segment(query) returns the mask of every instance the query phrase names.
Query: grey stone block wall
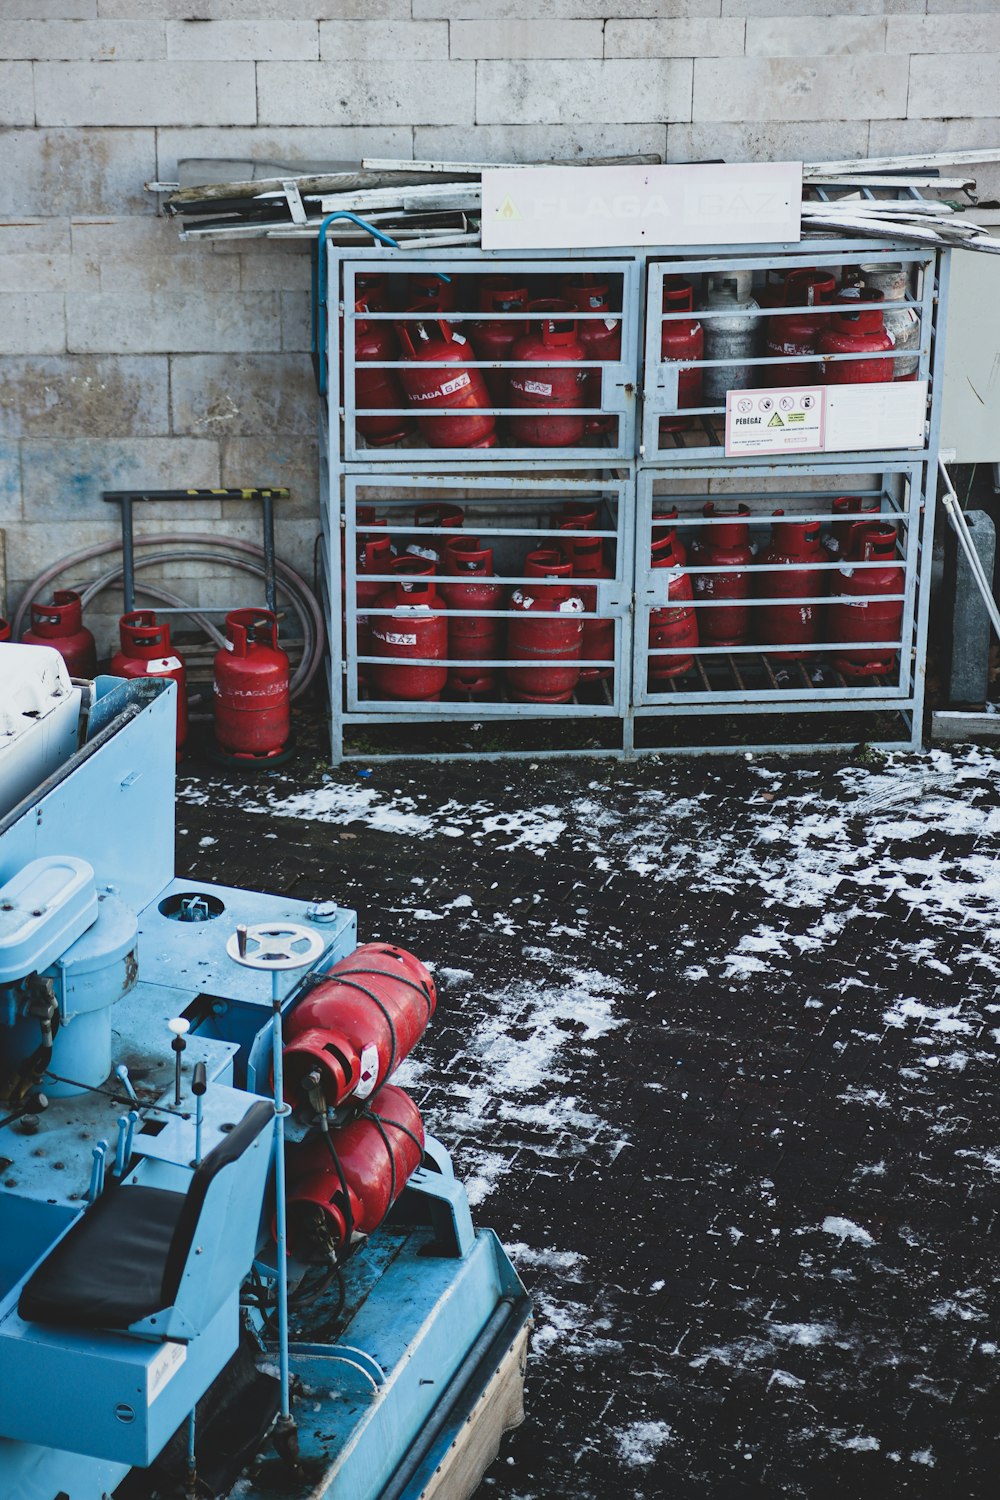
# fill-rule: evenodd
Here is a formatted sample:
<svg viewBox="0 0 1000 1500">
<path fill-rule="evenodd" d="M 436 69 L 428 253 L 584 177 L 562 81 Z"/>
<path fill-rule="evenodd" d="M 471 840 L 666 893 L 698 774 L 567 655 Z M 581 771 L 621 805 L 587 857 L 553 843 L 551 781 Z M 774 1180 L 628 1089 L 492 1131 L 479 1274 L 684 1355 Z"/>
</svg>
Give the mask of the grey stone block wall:
<svg viewBox="0 0 1000 1500">
<path fill-rule="evenodd" d="M 308 337 L 308 253 L 302 245 L 183 245 L 142 184 L 175 176 L 181 156 L 305 160 L 373 155 L 516 160 L 657 151 L 667 159 L 813 159 L 1000 144 L 1000 0 L 547 0 L 196 0 L 0 0 L 0 529 L 5 530 L 9 610 L 32 574 L 70 549 L 116 534 L 99 494 L 104 487 L 275 483 L 293 489 L 278 529 L 282 555 L 309 573 L 317 518 L 317 461 Z M 234 505 L 186 506 L 172 516 L 189 528 L 254 537 L 256 521 Z M 209 570 L 195 563 L 182 582 L 203 603 L 214 595 Z M 1000 194 L 1000 169 L 978 172 L 983 195 Z M 171 516 L 151 513 L 142 525 L 164 530 Z"/>
</svg>

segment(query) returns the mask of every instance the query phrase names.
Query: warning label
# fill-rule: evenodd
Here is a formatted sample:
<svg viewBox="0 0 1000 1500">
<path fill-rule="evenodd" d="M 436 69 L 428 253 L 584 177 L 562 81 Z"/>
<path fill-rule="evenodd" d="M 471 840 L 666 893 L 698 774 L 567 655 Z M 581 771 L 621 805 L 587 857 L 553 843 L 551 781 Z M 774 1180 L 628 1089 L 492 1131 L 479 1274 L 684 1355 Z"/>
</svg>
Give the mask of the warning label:
<svg viewBox="0 0 1000 1500">
<path fill-rule="evenodd" d="M 798 453 L 824 450 L 824 438 L 826 389 L 822 387 L 782 388 L 759 391 L 733 390 L 727 392 L 725 446 L 726 455 Z"/>
</svg>

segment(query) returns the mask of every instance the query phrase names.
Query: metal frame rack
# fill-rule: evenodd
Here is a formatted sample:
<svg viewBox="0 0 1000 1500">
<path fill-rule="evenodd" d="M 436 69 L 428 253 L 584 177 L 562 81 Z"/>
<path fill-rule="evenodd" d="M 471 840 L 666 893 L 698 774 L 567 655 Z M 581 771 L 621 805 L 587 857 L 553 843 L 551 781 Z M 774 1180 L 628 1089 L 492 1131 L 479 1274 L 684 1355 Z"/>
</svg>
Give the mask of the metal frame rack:
<svg viewBox="0 0 1000 1500">
<path fill-rule="evenodd" d="M 920 744 L 949 252 L 896 240 L 829 237 L 747 248 L 701 245 L 682 255 L 664 246 L 629 253 L 430 251 L 418 256 L 388 247 L 365 251 L 321 245 L 316 319 L 321 406 L 322 572 L 330 630 L 331 747 L 334 763 L 359 751 L 344 739 L 365 726 L 399 726 L 398 741 L 387 746 L 362 739 L 367 760 L 426 753 L 436 756 L 681 753 L 848 747 L 862 740 L 886 747 Z M 678 413 L 675 379 L 660 357 L 663 279 L 743 269 L 762 276 L 795 268 L 858 267 L 874 262 L 903 262 L 910 287 L 903 304 L 919 325 L 916 379 L 927 382 L 928 414 L 922 446 L 736 459 L 724 455 L 724 415 L 711 403 L 685 411 L 686 428 L 668 434 L 660 419 Z M 487 274 L 554 288 L 576 273 L 612 283 L 611 307 L 589 317 L 621 320 L 621 356 L 582 364 L 600 371 L 600 406 L 592 395 L 566 415 L 586 417 L 589 434 L 566 448 L 517 445 L 509 435 L 517 409 L 499 403 L 491 409 L 501 439 L 494 447 L 432 447 L 433 419 L 423 420 L 396 446 L 364 446 L 355 421 L 388 409 L 357 406 L 357 319 L 373 324 L 412 324 L 438 316 L 419 308 L 358 313 L 358 278 L 378 272 L 400 279 L 416 271 L 453 279 L 468 288 Z M 597 677 L 560 703 L 521 701 L 508 692 L 504 677 L 514 658 L 492 654 L 498 684 L 492 693 L 464 696 L 448 688 L 440 701 L 402 701 L 376 695 L 362 617 L 391 614 L 388 600 L 372 603 L 368 583 L 392 587 L 392 572 L 370 573 L 359 605 L 360 557 L 375 525 L 387 527 L 397 553 L 415 545 L 410 520 L 414 506 L 445 500 L 466 509 L 464 533 L 493 548 L 497 581 L 524 588 L 524 549 L 553 543 L 559 505 L 588 498 L 596 502 L 608 566 L 587 603 L 586 621 L 613 621 L 614 645 Z M 668 493 L 679 508 L 678 535 L 688 540 L 711 524 L 701 514 L 706 500 L 749 507 L 751 537 L 759 552 L 775 507 L 829 530 L 837 515 L 832 501 L 850 493 L 896 531 L 902 617 L 892 670 L 871 676 L 846 676 L 837 667 L 837 643 L 824 633 L 813 651 L 790 660 L 752 634 L 739 648 L 698 647 L 690 673 L 650 685 L 649 612 L 665 604 L 664 579 L 649 567 L 654 499 Z M 842 561 L 828 551 L 814 569 L 819 617 L 826 620 Z M 760 574 L 776 575 L 756 562 L 749 566 L 752 621 L 768 601 Z M 524 361 L 462 359 L 481 371 L 511 370 Z M 743 362 L 755 367 L 758 387 L 778 357 L 759 354 Z M 460 309 L 439 314 L 457 327 L 484 315 Z M 374 365 L 393 377 L 410 362 L 384 357 Z M 695 583 L 712 565 L 694 558 L 685 568 Z M 803 309 L 763 307 L 761 321 Z M 416 753 L 418 724 L 435 743 Z M 489 729 L 517 729 L 502 746 Z M 414 418 L 406 400 L 387 414 Z M 438 567 L 443 588 L 459 580 Z M 694 316 L 707 322 L 719 314 L 699 309 Z M 500 323 L 519 314 L 490 313 Z M 447 527 L 427 532 L 446 541 Z"/>
</svg>

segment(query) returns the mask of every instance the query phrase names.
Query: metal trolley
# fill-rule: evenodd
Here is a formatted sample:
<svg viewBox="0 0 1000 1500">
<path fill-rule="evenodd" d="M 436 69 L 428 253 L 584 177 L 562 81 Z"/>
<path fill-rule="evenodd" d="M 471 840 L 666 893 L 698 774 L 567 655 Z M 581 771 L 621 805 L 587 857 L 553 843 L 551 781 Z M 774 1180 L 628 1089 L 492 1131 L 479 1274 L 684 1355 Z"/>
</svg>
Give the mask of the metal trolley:
<svg viewBox="0 0 1000 1500">
<path fill-rule="evenodd" d="M 322 572 L 330 622 L 331 756 L 518 754 L 628 754 L 920 744 L 949 253 L 889 240 L 826 239 L 739 249 L 704 245 L 682 255 L 665 246 L 599 254 L 365 251 L 325 246 L 316 315 L 321 410 Z M 822 377 L 814 354 L 781 350 L 780 332 L 806 313 L 831 320 L 844 309 L 794 297 L 791 270 L 851 288 L 853 311 L 879 310 L 904 333 L 882 357 L 928 395 L 921 436 L 907 448 L 846 441 L 838 450 L 764 457 L 726 455 L 724 388 L 806 385 L 819 377 L 854 389 L 848 369 L 865 354 L 825 351 Z M 444 659 L 450 677 L 439 697 L 403 700 L 384 691 L 385 641 L 373 652 L 370 624 L 392 616 L 393 557 L 439 541 L 436 582 L 443 596 L 462 580 L 444 569 L 451 522 L 433 526 L 434 506 L 460 509 L 462 532 L 491 550 L 495 580 L 505 591 L 490 654 L 480 661 L 492 684 L 486 691 L 462 692 L 458 657 Z M 602 540 L 600 577 L 578 579 L 590 644 L 600 624 L 607 646 L 583 663 L 580 681 L 560 703 L 511 690 L 523 661 L 508 650 L 513 591 L 526 587 L 525 558 L 532 549 L 562 547 L 589 532 Z M 746 507 L 750 558 L 745 567 L 747 630 L 740 641 L 714 645 L 704 584 L 713 572 L 700 541 L 714 526 L 704 507 Z M 779 578 L 783 564 L 763 561 L 777 510 L 820 525 L 824 552 L 805 571 L 816 636 L 798 653 L 760 635 L 759 622 L 796 604 Z M 670 675 L 658 671 L 650 616 L 670 605 L 667 579 L 651 558 L 668 496 L 684 551 L 700 635 L 689 668 Z M 502 335 L 508 322 L 520 335 L 542 316 L 536 307 L 576 296 L 571 322 L 609 330 L 603 341 L 580 339 L 577 404 L 550 404 L 552 355 Z M 859 587 L 869 563 L 839 555 L 831 547 L 848 497 L 895 542 L 892 589 L 868 596 Z M 459 394 L 438 391 L 464 372 L 489 382 L 488 438 L 458 445 L 440 441 L 440 423 L 467 414 Z M 845 588 L 853 602 L 898 605 L 894 639 L 839 641 L 829 632 Z M 713 292 L 728 277 L 752 284 L 751 337 L 738 351 L 708 330 L 732 327 L 734 306 Z M 510 399 L 509 377 L 537 384 L 530 419 L 554 422 L 560 441 L 523 440 L 525 408 Z M 704 347 L 679 359 L 664 329 L 685 319 L 701 323 Z M 398 383 L 411 377 L 418 337 L 434 400 L 420 405 Z M 485 300 L 489 288 L 527 289 L 528 304 Z M 692 286 L 693 314 L 664 296 L 680 280 Z M 477 330 L 486 320 L 497 337 L 477 360 Z M 453 350 L 435 331 L 441 321 L 464 341 Z M 584 510 L 591 516 L 576 533 L 561 518 Z M 370 543 L 375 531 L 391 545 L 374 549 L 384 566 L 373 568 Z M 586 309 L 580 288 L 596 290 L 599 300 Z M 691 393 L 691 367 L 700 376 L 698 401 Z"/>
</svg>

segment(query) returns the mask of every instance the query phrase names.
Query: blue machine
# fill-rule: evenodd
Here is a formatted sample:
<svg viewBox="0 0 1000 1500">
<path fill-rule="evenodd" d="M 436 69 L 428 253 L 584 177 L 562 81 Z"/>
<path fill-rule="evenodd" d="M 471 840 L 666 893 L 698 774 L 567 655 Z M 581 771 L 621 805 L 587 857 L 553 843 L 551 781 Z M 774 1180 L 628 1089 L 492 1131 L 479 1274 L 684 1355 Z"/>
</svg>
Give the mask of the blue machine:
<svg viewBox="0 0 1000 1500">
<path fill-rule="evenodd" d="M 271 1222 L 283 1234 L 283 1131 L 295 1146 L 309 1128 L 282 1118 L 280 1022 L 312 982 L 357 947 L 355 914 L 345 909 L 178 879 L 174 876 L 174 684 L 150 679 L 71 684 L 54 651 L 0 644 L 0 1495 L 5 1500 L 150 1500 L 168 1496 L 310 1497 L 319 1500 L 462 1500 L 473 1493 L 506 1428 L 519 1421 L 530 1304 L 495 1235 L 472 1228 L 467 1201 L 441 1145 L 428 1137 L 424 1157 L 387 1219 L 321 1286 L 312 1270 L 277 1252 Z M 285 952 L 254 964 L 252 937 L 256 931 L 286 934 Z"/>
</svg>

